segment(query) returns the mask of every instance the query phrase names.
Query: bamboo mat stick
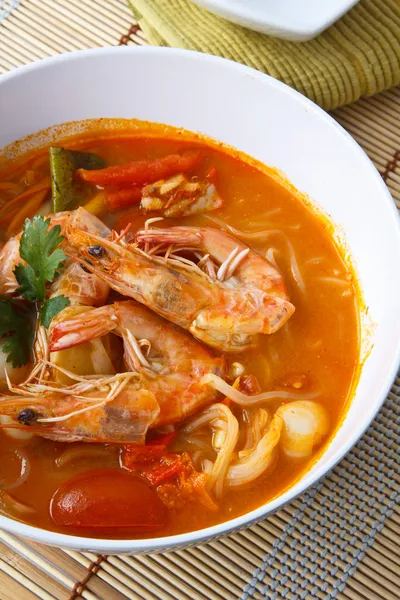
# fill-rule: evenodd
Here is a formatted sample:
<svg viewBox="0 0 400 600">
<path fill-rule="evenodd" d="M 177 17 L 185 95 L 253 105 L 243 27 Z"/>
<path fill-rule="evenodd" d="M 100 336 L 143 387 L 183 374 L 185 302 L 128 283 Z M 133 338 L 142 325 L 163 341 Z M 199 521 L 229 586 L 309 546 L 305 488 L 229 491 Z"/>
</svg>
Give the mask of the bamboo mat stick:
<svg viewBox="0 0 400 600">
<path fill-rule="evenodd" d="M 49 575 L 68 589 L 71 590 L 74 588 L 76 581 L 61 569 L 56 567 L 54 563 L 43 557 L 43 555 L 37 551 L 33 550 L 28 544 L 8 533 L 0 529 L 0 540 L 6 545 L 18 553 L 18 554 Z M 85 590 L 81 596 L 87 600 L 99 600 L 97 596 L 88 591 Z"/>
<path fill-rule="evenodd" d="M 57 600 L 55 597 L 44 590 L 34 582 L 30 579 L 25 576 L 19 571 L 11 565 L 0 558 L 0 570 L 9 575 L 12 579 L 16 581 L 24 587 L 33 592 L 36 596 L 42 600 Z"/>
<path fill-rule="evenodd" d="M 116 577 L 110 574 L 106 561 L 105 561 L 97 572 L 96 575 L 105 582 L 112 588 L 116 590 L 121 593 L 124 598 L 128 598 L 130 600 L 137 600 L 138 596 L 134 595 L 130 589 L 122 583 L 122 578 L 118 578 L 118 572 Z M 83 554 L 73 551 L 66 549 L 62 550 L 68 555 L 75 559 L 79 564 L 88 568 L 92 562 L 88 557 Z M 143 596 L 143 600 L 147 600 L 145 596 Z"/>
</svg>

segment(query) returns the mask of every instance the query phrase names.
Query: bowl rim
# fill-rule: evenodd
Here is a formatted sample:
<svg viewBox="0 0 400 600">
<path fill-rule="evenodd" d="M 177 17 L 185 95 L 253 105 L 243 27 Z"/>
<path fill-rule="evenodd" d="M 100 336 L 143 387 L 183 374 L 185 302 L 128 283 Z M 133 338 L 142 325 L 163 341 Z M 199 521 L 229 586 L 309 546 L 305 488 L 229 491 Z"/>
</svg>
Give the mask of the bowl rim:
<svg viewBox="0 0 400 600">
<path fill-rule="evenodd" d="M 198 544 L 209 539 L 222 536 L 260 521 L 296 498 L 329 473 L 356 443 L 369 426 L 384 402 L 396 376 L 400 361 L 400 336 L 385 375 L 382 379 L 375 401 L 368 412 L 360 420 L 360 424 L 320 470 L 310 476 L 306 474 L 280 495 L 264 505 L 233 519 L 202 529 L 171 536 L 143 539 L 104 539 L 83 537 L 55 532 L 30 525 L 0 515 L 0 528 L 35 541 L 60 547 L 79 550 L 87 550 L 104 553 L 155 552 Z M 54 56 L 25 65 L 3 75 L 0 79 L 0 90 L 9 81 L 34 71 L 50 68 L 65 61 L 83 60 L 89 57 L 99 57 L 117 54 L 141 54 L 157 57 L 164 54 L 174 58 L 183 58 L 190 61 L 198 61 L 218 65 L 223 69 L 230 69 L 239 75 L 244 75 L 264 81 L 268 85 L 277 88 L 281 93 L 293 97 L 295 101 L 314 114 L 328 126 L 336 128 L 345 143 L 365 164 L 377 181 L 382 196 L 381 201 L 386 203 L 394 227 L 397 231 L 397 241 L 400 251 L 400 219 L 389 191 L 376 168 L 363 150 L 346 130 L 321 108 L 304 96 L 284 83 L 254 69 L 220 57 L 183 49 L 145 46 L 138 47 L 126 46 L 79 50 Z"/>
</svg>

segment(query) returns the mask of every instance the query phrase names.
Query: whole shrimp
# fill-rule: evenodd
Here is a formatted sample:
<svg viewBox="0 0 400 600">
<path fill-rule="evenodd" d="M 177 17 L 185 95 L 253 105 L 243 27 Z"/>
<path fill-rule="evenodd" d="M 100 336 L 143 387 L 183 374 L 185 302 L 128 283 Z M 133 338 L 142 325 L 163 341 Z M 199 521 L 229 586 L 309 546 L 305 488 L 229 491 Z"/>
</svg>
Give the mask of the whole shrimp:
<svg viewBox="0 0 400 600">
<path fill-rule="evenodd" d="M 69 314 L 69 306 L 53 320 L 49 337 L 49 347 L 51 351 L 60 351 L 94 339 L 113 331 L 122 337 L 124 345 L 124 356 L 127 372 L 114 375 L 91 376 L 81 377 L 69 374 L 77 382 L 63 387 L 57 383 L 35 383 L 24 386 L 10 386 L 12 395 L 0 396 L 0 414 L 12 417 L 15 423 L 29 424 L 35 433 L 55 440 L 75 441 L 142 442 L 148 428 L 170 425 L 180 421 L 198 409 L 215 401 L 216 392 L 207 386 L 200 385 L 200 380 L 207 373 L 224 374 L 225 367 L 223 359 L 217 358 L 185 332 L 132 301 L 126 301 L 91 309 L 63 321 L 63 313 Z"/>
<path fill-rule="evenodd" d="M 269 334 L 276 332 L 293 315 L 294 307 L 289 301 L 282 275 L 270 262 L 226 232 L 212 228 L 174 227 L 163 229 L 152 228 L 141 230 L 137 233 L 135 243 L 129 244 L 122 238 L 103 240 L 98 236 L 67 226 L 65 233 L 68 245 L 67 253 L 105 281 L 113 289 L 142 303 L 172 322 L 190 331 L 194 336 L 212 347 L 227 351 L 242 351 L 251 345 L 255 335 L 260 333 Z M 182 250 L 196 257 L 193 261 L 179 255 Z"/>
<path fill-rule="evenodd" d="M 101 279 L 86 270 L 74 261 L 66 260 L 59 275 L 51 285 L 47 292 L 49 298 L 62 295 L 69 299 L 71 306 L 99 306 L 105 303 L 109 294 L 109 286 Z M 22 232 L 6 242 L 0 253 L 0 294 L 17 296 L 19 286 L 14 274 L 15 267 L 22 262 L 19 251 L 20 241 Z M 99 219 L 80 207 L 78 210 L 59 213 L 50 216 L 51 226 L 60 225 L 62 232 L 67 222 L 73 227 L 97 234 L 102 237 L 108 237 L 112 232 Z M 34 357 L 36 363 L 49 358 L 47 339 L 47 332 L 43 325 L 37 324 L 34 345 Z M 26 369 L 12 369 L 9 364 L 6 368 L 14 383 L 26 375 Z M 0 381 L 4 380 L 4 376 L 6 365 L 3 359 L 4 365 L 0 364 Z M 50 367 L 48 365 L 43 368 L 42 375 L 47 375 Z"/>
<path fill-rule="evenodd" d="M 124 348 L 124 360 L 127 370 L 141 374 L 146 388 L 154 394 L 160 406 L 160 412 L 155 425 L 160 426 L 172 424 L 178 422 L 215 399 L 216 393 L 200 383 L 201 378 L 208 373 L 219 373 L 224 374 L 225 368 L 224 360 L 213 356 L 210 352 L 185 332 L 158 316 L 146 308 L 132 301 L 124 301 L 91 310 L 66 320 L 61 313 L 54 321 L 50 331 L 49 340 L 50 351 L 63 350 L 87 342 L 111 332 L 115 332 L 122 337 Z"/>
<path fill-rule="evenodd" d="M 94 306 L 102 305 L 106 300 L 110 289 L 107 284 L 72 261 L 66 261 L 60 275 L 52 284 L 49 297 L 63 295 L 69 298 L 71 304 L 80 304 Z M 14 269 L 19 263 L 23 263 L 19 253 L 19 246 L 22 233 L 9 239 L 0 251 L 0 294 L 7 295 L 16 295 L 18 284 L 14 274 Z M 104 237 L 109 237 L 111 232 L 102 221 L 80 207 L 75 211 L 68 211 L 50 215 L 51 226 L 60 225 L 63 232 L 67 222 L 71 226 Z"/>
</svg>

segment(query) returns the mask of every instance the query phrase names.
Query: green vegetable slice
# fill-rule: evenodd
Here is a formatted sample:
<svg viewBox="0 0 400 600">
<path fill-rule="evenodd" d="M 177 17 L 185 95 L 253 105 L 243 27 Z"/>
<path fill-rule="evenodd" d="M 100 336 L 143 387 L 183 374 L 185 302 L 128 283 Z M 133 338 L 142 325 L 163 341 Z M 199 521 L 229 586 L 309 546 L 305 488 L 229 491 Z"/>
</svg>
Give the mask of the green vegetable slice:
<svg viewBox="0 0 400 600">
<path fill-rule="evenodd" d="M 84 203 L 90 193 L 90 186 L 82 182 L 75 179 L 75 171 L 79 168 L 94 170 L 103 168 L 107 165 L 101 158 L 89 153 L 72 150 L 68 150 L 58 146 L 50 147 L 50 160 L 52 191 L 53 212 L 58 212 L 67 210 L 71 210 Z"/>
</svg>

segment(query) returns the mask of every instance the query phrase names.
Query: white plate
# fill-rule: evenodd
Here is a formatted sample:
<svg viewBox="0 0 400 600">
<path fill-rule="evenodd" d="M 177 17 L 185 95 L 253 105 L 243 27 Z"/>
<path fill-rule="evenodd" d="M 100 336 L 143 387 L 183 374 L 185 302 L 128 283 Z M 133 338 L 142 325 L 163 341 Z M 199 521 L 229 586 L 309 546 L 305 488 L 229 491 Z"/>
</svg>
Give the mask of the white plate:
<svg viewBox="0 0 400 600">
<path fill-rule="evenodd" d="M 231 145 L 265 163 L 282 170 L 299 190 L 309 194 L 340 226 L 346 238 L 349 251 L 354 260 L 370 317 L 377 326 L 369 334 L 362 326 L 362 340 L 369 339 L 374 345 L 364 364 L 356 392 L 345 418 L 324 453 L 306 474 L 280 495 L 255 510 L 226 522 L 201 530 L 164 538 L 127 540 L 89 539 L 56 533 L 33 527 L 0 515 L 0 528 L 43 542 L 59 546 L 105 553 L 160 551 L 197 543 L 251 524 L 278 509 L 330 471 L 359 438 L 380 408 L 396 375 L 400 360 L 400 229 L 397 211 L 382 178 L 361 148 L 331 117 L 305 97 L 279 81 L 252 69 L 217 57 L 175 49 L 144 47 L 95 49 L 57 56 L 13 71 L 0 77 L 0 147 L 34 132 L 59 123 L 90 118 L 108 117 L 133 118 L 164 123 L 203 133 Z"/>
<path fill-rule="evenodd" d="M 192 0 L 193 2 L 215 14 L 240 25 L 273 36 L 295 41 L 305 41 L 316 36 L 338 19 L 356 4 L 359 0 Z"/>
</svg>

